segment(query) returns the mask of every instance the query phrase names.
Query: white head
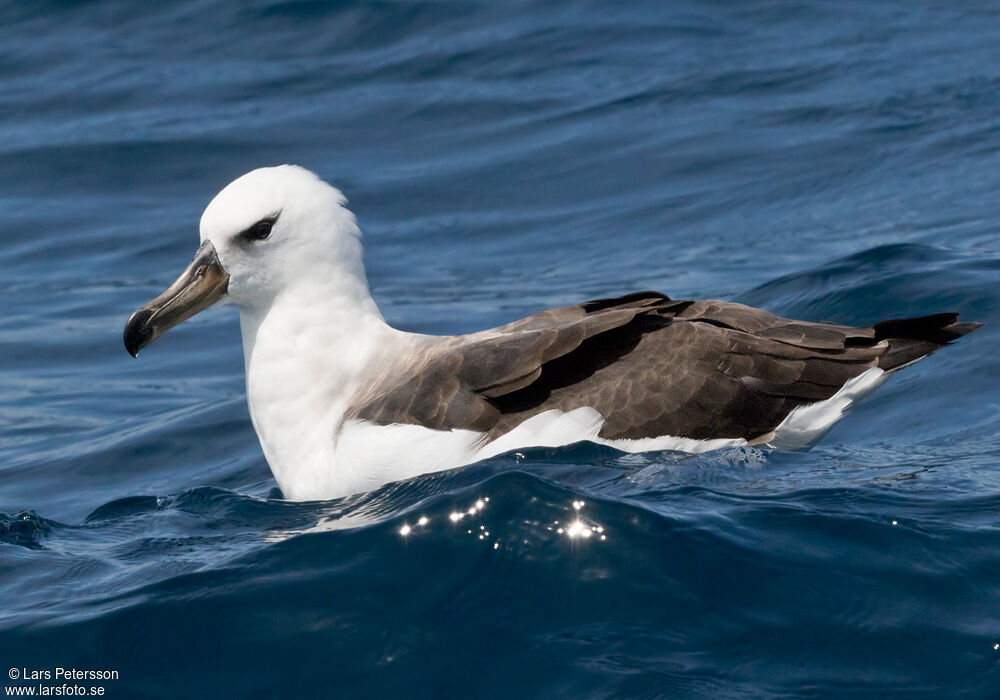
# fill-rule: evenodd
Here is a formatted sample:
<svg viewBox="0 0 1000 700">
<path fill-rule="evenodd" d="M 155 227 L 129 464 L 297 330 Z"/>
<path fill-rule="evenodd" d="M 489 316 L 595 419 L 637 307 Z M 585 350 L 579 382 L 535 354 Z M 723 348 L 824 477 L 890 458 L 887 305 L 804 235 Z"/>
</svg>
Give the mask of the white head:
<svg viewBox="0 0 1000 700">
<path fill-rule="evenodd" d="M 362 261 L 361 235 L 352 213 L 345 208 L 346 197 L 311 172 L 294 164 L 256 169 L 230 183 L 207 205 L 200 222 L 201 247 L 191 264 L 169 289 L 133 314 L 125 328 L 125 347 L 134 355 L 168 329 L 216 302 L 233 302 L 245 313 L 263 314 L 280 295 L 293 293 L 300 297 L 337 298 L 362 302 L 370 299 Z"/>
<path fill-rule="evenodd" d="M 294 286 L 309 285 L 321 288 L 342 280 L 344 276 L 364 279 L 361 257 L 360 231 L 352 213 L 345 208 L 346 199 L 341 192 L 318 178 L 314 173 L 295 165 L 283 165 L 251 171 L 226 186 L 209 204 L 200 219 L 200 241 L 211 241 L 223 268 L 229 276 L 228 300 L 247 310 L 270 305 L 276 295 Z"/>
</svg>

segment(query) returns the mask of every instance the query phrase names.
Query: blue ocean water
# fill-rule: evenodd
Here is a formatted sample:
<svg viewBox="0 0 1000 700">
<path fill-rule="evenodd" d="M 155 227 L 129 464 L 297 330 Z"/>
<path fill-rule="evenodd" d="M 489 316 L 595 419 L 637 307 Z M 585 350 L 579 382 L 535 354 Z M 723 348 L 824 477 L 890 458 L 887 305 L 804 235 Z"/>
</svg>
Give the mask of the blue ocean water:
<svg viewBox="0 0 1000 700">
<path fill-rule="evenodd" d="M 102 683 L 109 697 L 1000 698 L 1000 286 L 1000 11 L 989 3 L 922 0 L 572 3 L 391 0 L 349 2 L 15 2 L 0 4 L 0 291 L 0 669 L 115 669 L 120 678 Z M 209 311 L 176 328 L 133 361 L 120 345 L 128 313 L 167 286 L 192 256 L 202 207 L 230 180 L 253 167 L 284 162 L 302 164 L 344 189 L 365 233 L 372 293 L 393 325 L 427 333 L 470 332 L 557 305 L 649 288 L 684 297 L 731 298 L 794 317 L 864 324 L 892 317 L 956 310 L 985 328 L 899 374 L 806 454 L 734 449 L 694 457 L 670 453 L 625 455 L 592 446 L 528 451 L 331 502 L 293 503 L 270 497 L 274 484 L 247 417 L 238 321 L 232 308 Z M 564 526 L 580 517 L 593 534 L 569 538 Z"/>
</svg>

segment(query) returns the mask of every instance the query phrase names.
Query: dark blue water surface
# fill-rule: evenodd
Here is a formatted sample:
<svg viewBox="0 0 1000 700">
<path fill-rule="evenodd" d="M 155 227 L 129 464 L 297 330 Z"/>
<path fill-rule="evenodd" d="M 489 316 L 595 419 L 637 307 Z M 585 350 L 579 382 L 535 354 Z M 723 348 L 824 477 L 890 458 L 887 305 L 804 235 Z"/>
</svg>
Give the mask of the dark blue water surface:
<svg viewBox="0 0 1000 700">
<path fill-rule="evenodd" d="M 922 0 L 586 3 L 403 1 L 344 2 L 0 3 L 0 292 L 0 676 L 15 669 L 115 669 L 121 677 L 102 683 L 109 697 L 995 698 L 1000 696 L 1000 33 L 996 3 Z M 294 503 L 270 497 L 274 484 L 247 417 L 238 321 L 232 307 L 196 316 L 133 361 L 121 347 L 121 328 L 130 312 L 170 283 L 195 250 L 200 211 L 221 187 L 250 168 L 299 162 L 345 190 L 365 232 L 372 293 L 393 325 L 425 333 L 467 332 L 503 323 L 547 307 L 642 289 L 743 301 L 789 316 L 864 324 L 891 317 L 956 310 L 985 328 L 895 377 L 807 454 L 734 449 L 694 457 L 670 453 L 627 455 L 591 446 L 529 451 L 332 502 Z M 589 538 L 558 531 L 578 516 L 593 529 Z M 448 516 L 483 499 L 483 508 L 454 525 Z"/>
</svg>

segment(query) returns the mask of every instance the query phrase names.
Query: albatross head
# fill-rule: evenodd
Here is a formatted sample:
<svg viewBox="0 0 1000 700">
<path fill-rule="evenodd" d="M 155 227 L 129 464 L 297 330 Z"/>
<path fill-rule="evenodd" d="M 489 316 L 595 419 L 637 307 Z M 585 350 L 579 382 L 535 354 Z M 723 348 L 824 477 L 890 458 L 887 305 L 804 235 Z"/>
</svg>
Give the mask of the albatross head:
<svg viewBox="0 0 1000 700">
<path fill-rule="evenodd" d="M 202 216 L 200 226 L 201 244 L 192 262 L 166 291 L 133 313 L 125 327 L 123 343 L 132 356 L 170 328 L 216 303 L 235 303 L 243 313 L 264 314 L 278 296 L 292 291 L 309 296 L 337 294 L 369 299 L 361 258 L 360 232 L 353 215 L 344 207 L 346 200 L 341 192 L 319 179 L 315 174 L 299 166 L 284 165 L 253 170 L 229 184 L 209 203 Z"/>
</svg>

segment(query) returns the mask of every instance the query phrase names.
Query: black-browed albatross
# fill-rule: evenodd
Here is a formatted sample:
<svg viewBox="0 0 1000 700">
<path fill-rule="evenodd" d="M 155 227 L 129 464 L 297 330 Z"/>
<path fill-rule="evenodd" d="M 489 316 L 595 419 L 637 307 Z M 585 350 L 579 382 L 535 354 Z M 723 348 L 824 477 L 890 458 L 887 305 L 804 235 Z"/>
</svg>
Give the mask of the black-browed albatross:
<svg viewBox="0 0 1000 700">
<path fill-rule="evenodd" d="M 125 327 L 124 343 L 133 357 L 166 330 L 216 302 L 233 302 L 240 310 L 250 415 L 265 455 L 285 496 L 295 500 L 330 498 L 368 490 L 389 481 L 462 465 L 517 448 L 565 445 L 587 439 L 631 452 L 664 449 L 694 452 L 737 445 L 804 449 L 820 438 L 858 397 L 877 386 L 887 375 L 977 328 L 979 324 L 958 322 L 955 312 L 884 322 L 863 328 L 785 319 L 762 310 L 731 302 L 675 300 L 656 292 L 642 292 L 545 311 L 491 330 L 451 337 L 405 333 L 386 325 L 370 294 L 362 262 L 361 233 L 340 192 L 301 167 L 286 165 L 255 170 L 227 185 L 207 206 L 200 223 L 201 245 L 192 263 L 164 293 L 132 314 Z"/>
</svg>

